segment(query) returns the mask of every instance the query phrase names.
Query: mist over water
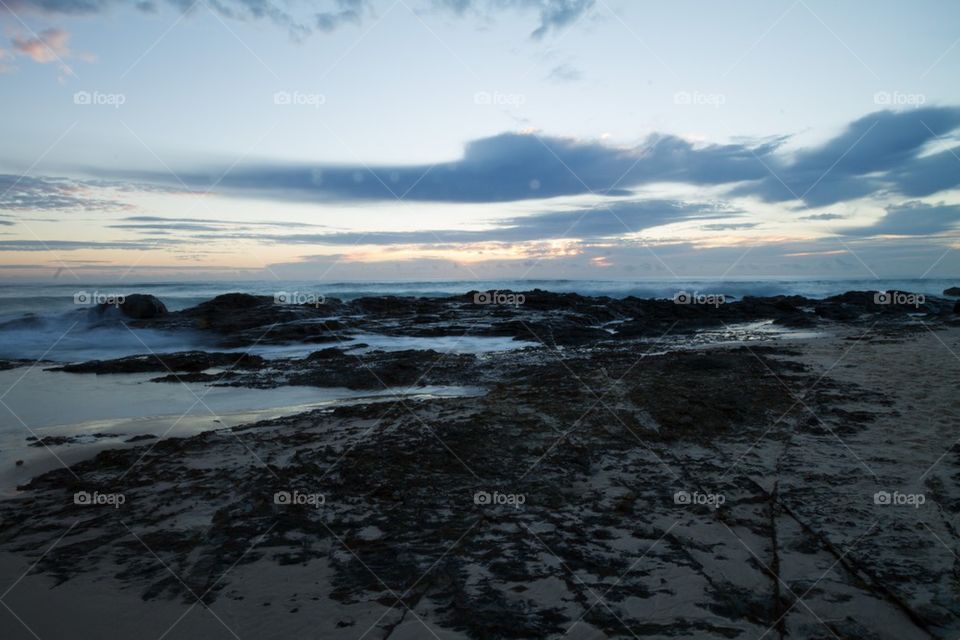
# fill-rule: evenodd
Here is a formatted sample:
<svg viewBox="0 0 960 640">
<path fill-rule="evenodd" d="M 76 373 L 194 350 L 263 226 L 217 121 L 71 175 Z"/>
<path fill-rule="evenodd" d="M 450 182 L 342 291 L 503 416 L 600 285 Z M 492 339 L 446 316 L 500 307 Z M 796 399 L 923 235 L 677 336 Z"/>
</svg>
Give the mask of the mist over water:
<svg viewBox="0 0 960 640">
<path fill-rule="evenodd" d="M 172 333 L 127 327 L 118 313 L 93 313 L 89 305 L 75 303 L 75 296 L 150 294 L 157 296 L 171 312 L 187 308 L 227 292 L 240 292 L 273 297 L 280 293 L 321 296 L 346 300 L 387 295 L 434 297 L 463 295 L 470 291 L 541 289 L 589 296 L 671 298 L 679 291 L 719 294 L 735 299 L 745 296 L 798 295 L 818 299 L 853 290 L 901 290 L 939 297 L 946 288 L 960 284 L 949 279 L 776 279 L 680 279 L 635 281 L 563 280 L 533 280 L 410 282 L 371 282 L 317 283 L 298 281 L 226 281 L 206 283 L 117 283 L 7 284 L 0 287 L 0 358 L 75 361 L 148 353 L 212 348 L 209 337 L 183 332 Z M 376 344 L 377 348 L 447 348 L 475 352 L 511 348 L 509 341 L 477 338 L 463 339 L 453 346 L 447 343 L 412 345 L 393 338 L 367 336 L 363 342 Z"/>
</svg>

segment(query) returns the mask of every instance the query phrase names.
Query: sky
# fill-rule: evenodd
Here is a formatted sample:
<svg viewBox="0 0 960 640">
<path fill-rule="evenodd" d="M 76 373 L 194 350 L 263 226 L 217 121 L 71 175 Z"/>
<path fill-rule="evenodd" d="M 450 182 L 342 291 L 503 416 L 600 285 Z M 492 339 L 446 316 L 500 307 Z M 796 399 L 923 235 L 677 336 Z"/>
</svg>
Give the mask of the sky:
<svg viewBox="0 0 960 640">
<path fill-rule="evenodd" d="M 681 1 L 666 3 L 601 0 L 0 0 L 0 278 L 11 281 L 182 280 L 208 279 L 431 280 L 534 278 L 634 280 L 703 277 L 942 278 L 960 274 L 960 4 L 951 1 L 883 2 L 792 0 Z"/>
</svg>

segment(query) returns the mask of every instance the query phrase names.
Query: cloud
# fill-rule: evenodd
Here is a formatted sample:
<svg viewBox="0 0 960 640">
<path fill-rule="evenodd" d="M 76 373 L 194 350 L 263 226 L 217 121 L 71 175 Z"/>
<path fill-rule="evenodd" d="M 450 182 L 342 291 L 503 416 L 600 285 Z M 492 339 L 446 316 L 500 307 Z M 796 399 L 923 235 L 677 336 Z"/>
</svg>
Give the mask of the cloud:
<svg viewBox="0 0 960 640">
<path fill-rule="evenodd" d="M 670 200 L 624 201 L 592 208 L 548 212 L 499 220 L 490 229 L 474 230 L 451 230 L 447 229 L 389 232 L 338 232 L 314 234 L 292 234 L 270 235 L 260 232 L 250 233 L 219 234 L 195 238 L 205 240 L 228 239 L 257 240 L 263 242 L 283 244 L 350 245 L 454 245 L 468 243 L 500 242 L 505 243 L 528 242 L 561 239 L 594 239 L 619 237 L 646 229 L 685 220 L 729 218 L 742 212 L 712 203 L 693 203 Z"/>
<path fill-rule="evenodd" d="M 359 24 L 365 15 L 372 11 L 371 0 L 313 0 L 310 5 L 323 7 L 320 11 L 295 13 L 289 9 L 291 3 L 286 0 L 206 0 L 203 4 L 225 18 L 240 20 L 268 20 L 287 29 L 297 38 L 304 37 L 315 31 L 329 32 L 350 24 Z M 488 13 L 505 10 L 534 11 L 539 14 L 539 25 L 531 34 L 532 38 L 539 39 L 550 33 L 571 25 L 594 6 L 596 0 L 433 0 L 433 4 L 441 6 L 459 15 L 467 13 Z M 115 7 L 127 4 L 129 0 L 6 0 L 5 5 L 13 11 L 31 11 L 57 15 L 89 15 L 102 13 Z M 162 0 L 166 4 L 185 12 L 193 10 L 198 3 L 194 0 Z M 144 0 L 133 3 L 136 8 L 146 13 L 155 12 L 161 0 Z"/>
<path fill-rule="evenodd" d="M 699 226 L 700 230 L 714 231 L 737 230 L 757 228 L 760 223 L 717 223 L 713 224 L 708 224 Z"/>
<path fill-rule="evenodd" d="M 734 191 L 734 195 L 755 195 L 772 202 L 802 200 L 809 206 L 823 206 L 876 193 L 887 189 L 914 196 L 927 195 L 960 184 L 960 173 L 947 162 L 949 150 L 932 157 L 921 157 L 920 153 L 931 141 L 960 127 L 960 107 L 926 107 L 902 111 L 881 111 L 870 114 L 850 123 L 839 135 L 816 147 L 799 151 L 792 160 L 775 162 L 762 180 L 743 186 Z"/>
<path fill-rule="evenodd" d="M 805 293 L 814 296 L 823 295 L 819 276 L 861 279 L 860 288 L 870 288 L 876 279 L 858 257 L 881 277 L 901 277 L 905 274 L 921 273 L 940 258 L 937 274 L 954 275 L 960 267 L 960 251 L 943 256 L 945 246 L 920 239 L 853 239 L 846 239 L 846 246 L 823 239 L 811 241 L 778 241 L 754 246 L 745 258 L 743 245 L 705 247 L 686 242 L 652 244 L 626 239 L 594 243 L 581 242 L 562 254 L 543 254 L 541 259 L 530 259 L 538 247 L 525 247 L 521 258 L 494 257 L 460 264 L 455 260 L 440 258 L 427 252 L 422 257 L 395 259 L 388 253 L 380 253 L 374 262 L 360 260 L 346 252 L 305 256 L 295 262 L 269 264 L 271 273 L 285 279 L 323 281 L 352 280 L 394 280 L 400 278 L 416 281 L 446 278 L 501 280 L 515 278 L 528 279 L 530 289 L 538 285 L 538 280 L 597 278 L 596 259 L 601 257 L 608 265 L 602 272 L 605 279 L 625 279 L 637 283 L 634 295 L 671 297 L 680 289 L 702 286 L 701 278 L 710 278 L 712 291 L 733 295 L 757 294 L 774 295 L 783 292 L 783 282 L 775 279 L 756 281 L 756 276 L 804 277 L 797 284 L 809 283 Z M 727 273 L 728 281 L 715 280 L 720 273 Z"/>
<path fill-rule="evenodd" d="M 332 32 L 344 24 L 347 23 L 359 24 L 365 8 L 365 4 L 364 0 L 337 0 L 337 10 L 329 12 L 324 12 L 316 14 L 316 25 L 319 30 L 325 32 Z"/>
<path fill-rule="evenodd" d="M 11 40 L 13 53 L 0 49 L 0 73 L 7 73 L 17 70 L 13 66 L 4 63 L 4 60 L 13 60 L 14 53 L 22 57 L 26 57 L 39 64 L 46 64 L 57 63 L 61 69 L 59 79 L 62 83 L 69 77 L 76 76 L 73 69 L 66 60 L 77 59 L 87 62 L 92 62 L 96 60 L 96 56 L 87 52 L 75 53 L 69 47 L 70 33 L 61 28 L 49 28 L 37 34 L 25 35 L 14 35 Z"/>
<path fill-rule="evenodd" d="M 595 4 L 594 0 L 547 0 L 540 3 L 540 11 L 541 25 L 530 35 L 535 38 L 541 38 L 552 30 L 559 30 L 573 23 L 578 19 Z"/>
<path fill-rule="evenodd" d="M 52 28 L 40 32 L 36 37 L 14 36 L 12 42 L 14 50 L 40 64 L 60 62 L 72 56 L 68 46 L 70 35 L 67 31 L 59 28 Z"/>
<path fill-rule="evenodd" d="M 91 186 L 83 182 L 66 178 L 44 177 L 31 177 L 6 174 L 0 174 L 0 210 L 21 211 L 79 210 L 86 211 L 112 211 L 128 209 L 132 206 L 119 200 L 98 197 Z"/>
<path fill-rule="evenodd" d="M 815 214 L 804 216 L 798 219 L 802 220 L 827 221 L 846 218 L 847 216 L 842 215 L 828 212 L 828 213 Z"/>
<path fill-rule="evenodd" d="M 803 207 L 821 207 L 869 196 L 889 200 L 891 196 L 924 197 L 960 185 L 959 147 L 931 152 L 931 147 L 960 126 L 960 107 L 924 107 L 905 112 L 879 111 L 848 124 L 838 135 L 818 145 L 787 153 L 782 149 L 787 136 L 725 144 L 698 144 L 671 134 L 653 133 L 636 146 L 614 146 L 605 142 L 528 133 L 505 133 L 468 142 L 460 158 L 435 164 L 397 165 L 340 164 L 332 165 L 247 163 L 236 166 L 174 167 L 182 183 L 173 181 L 170 171 L 105 171 L 87 167 L 86 173 L 103 176 L 102 184 L 129 183 L 163 189 L 213 189 L 226 196 L 323 204 L 342 202 L 384 202 L 501 203 L 575 196 L 627 197 L 643 186 L 664 183 L 716 188 L 727 198 L 749 197 L 768 202 L 794 202 Z M 837 214 L 818 213 L 799 220 L 838 220 Z"/>
<path fill-rule="evenodd" d="M 56 176 L 31 176 L 7 174 L 0 174 L 0 211 L 43 211 L 66 210 L 111 212 L 134 209 L 133 205 L 123 200 L 124 195 L 138 193 L 192 193 L 183 189 L 181 185 L 169 186 L 138 182 L 96 179 L 83 180 Z M 31 219 L 40 222 L 40 217 Z M 145 221 L 150 217 L 143 217 Z"/>
<path fill-rule="evenodd" d="M 178 217 L 172 218 L 157 216 L 130 216 L 122 219 L 132 222 L 174 222 L 232 224 L 234 222 L 222 220 L 205 218 L 186 218 Z M 307 223 L 282 221 L 252 222 L 246 222 L 239 223 L 248 226 L 267 226 L 290 227 L 323 227 L 326 225 L 319 225 Z"/>
<path fill-rule="evenodd" d="M 114 0 L 6 0 L 6 5 L 12 10 L 37 10 L 45 13 L 58 14 L 86 14 L 98 12 L 110 5 L 114 4 Z"/>
<path fill-rule="evenodd" d="M 317 203 L 392 201 L 463 203 L 498 203 L 593 195 L 609 205 L 625 226 L 601 206 L 577 221 L 587 210 L 555 211 L 497 221 L 490 230 L 447 230 L 361 234 L 335 232 L 278 234 L 252 223 L 190 218 L 131 217 L 118 223 L 124 229 L 154 234 L 174 232 L 291 243 L 350 244 L 362 241 L 371 244 L 495 242 L 517 242 L 559 237 L 576 221 L 570 237 L 609 237 L 678 221 L 706 218 L 729 218 L 741 212 L 667 200 L 637 200 L 633 190 L 652 184 L 674 183 L 697 187 L 714 187 L 727 197 L 749 197 L 771 202 L 795 202 L 797 194 L 807 206 L 824 206 L 865 196 L 890 200 L 891 195 L 926 196 L 955 186 L 960 178 L 954 149 L 931 149 L 960 125 L 960 107 L 925 107 L 902 112 L 880 111 L 854 121 L 823 143 L 787 153 L 782 149 L 786 136 L 724 144 L 697 144 L 671 134 L 652 134 L 639 146 L 615 146 L 602 142 L 535 134 L 505 133 L 468 142 L 460 158 L 431 165 L 369 165 L 249 164 L 232 167 L 174 168 L 189 190 L 204 191 L 214 186 L 221 195 Z M 117 192 L 143 190 L 184 191 L 168 172 L 116 171 L 103 172 L 99 180 L 0 177 L 0 209 L 23 210 L 65 209 L 106 210 L 123 209 L 129 205 L 94 190 L 97 186 Z M 953 205 L 908 204 L 889 208 L 883 220 L 860 230 L 846 230 L 847 235 L 926 234 L 950 230 L 955 222 Z M 717 220 L 701 227 L 709 232 L 753 228 L 753 221 Z M 838 220 L 844 216 L 823 211 L 796 219 L 814 221 Z M 295 229 L 298 223 L 264 223 Z M 911 184 L 913 175 L 922 185 Z"/>
<path fill-rule="evenodd" d="M 167 232 L 184 231 L 190 232 L 194 231 L 213 232 L 227 231 L 234 232 L 245 230 L 261 230 L 265 228 L 303 229 L 328 228 L 324 225 L 285 221 L 252 222 L 223 220 L 206 218 L 193 218 L 150 216 L 129 216 L 122 219 L 119 223 L 108 225 L 109 228 L 125 229 L 134 230 L 153 235 L 167 235 Z"/>
<path fill-rule="evenodd" d="M 861 236 L 896 235 L 905 236 L 926 236 L 956 230 L 960 221 L 960 205 L 930 204 L 915 201 L 911 201 L 899 205 L 887 207 L 885 215 L 870 226 L 845 230 L 846 234 Z"/>
<path fill-rule="evenodd" d="M 310 202 L 394 200 L 473 203 L 505 202 L 589 194 L 622 196 L 643 185 L 664 182 L 701 186 L 726 186 L 730 197 L 754 197 L 767 202 L 797 201 L 807 207 L 825 206 L 862 197 L 898 193 L 916 198 L 960 185 L 960 163 L 953 148 L 925 156 L 928 145 L 960 126 L 960 107 L 926 107 L 904 112 L 880 111 L 851 122 L 840 134 L 822 144 L 788 154 L 780 152 L 787 135 L 761 141 L 724 144 L 698 144 L 671 134 L 652 134 L 640 145 L 619 148 L 602 142 L 529 133 L 505 133 L 468 142 L 460 159 L 428 165 L 246 165 L 235 167 L 180 168 L 175 172 L 192 188 L 204 189 L 216 186 L 221 192 L 238 196 L 275 198 Z M 127 179 L 170 184 L 169 172 L 128 172 Z M 212 177 L 227 173 L 217 185 Z"/>
<path fill-rule="evenodd" d="M 952 148 L 943 150 L 914 160 L 895 169 L 891 172 L 897 191 L 908 197 L 921 197 L 931 195 L 940 191 L 960 186 L 960 149 Z M 943 132 L 938 132 L 939 137 Z"/>
<path fill-rule="evenodd" d="M 658 181 L 713 185 L 744 180 L 758 180 L 767 175 L 762 158 L 769 156 L 778 144 L 695 146 L 686 140 L 670 135 L 652 135 L 644 144 L 633 147 L 614 147 L 596 142 L 531 134 L 506 133 L 468 143 L 461 159 L 429 165 L 250 166 L 239 166 L 228 171 L 213 166 L 200 171 L 179 168 L 175 173 L 191 188 L 211 188 L 214 177 L 227 174 L 216 187 L 227 194 L 318 202 L 404 199 L 408 201 L 443 202 L 504 202 L 588 194 L 615 196 L 629 195 L 629 188 Z M 171 180 L 169 172 L 125 172 L 125 178 L 160 183 Z"/>
<path fill-rule="evenodd" d="M 110 228 L 121 229 L 133 229 L 146 232 L 157 231 L 218 231 L 224 228 L 220 225 L 193 223 L 164 222 L 166 223 L 121 224 L 106 225 Z M 160 234 L 151 234 L 155 236 Z"/>
<path fill-rule="evenodd" d="M 0 251 L 11 251 L 24 252 L 58 250 L 67 251 L 92 249 L 107 250 L 147 250 L 155 247 L 159 242 L 142 243 L 138 242 L 105 242 L 83 241 L 41 240 L 5 240 L 0 242 Z"/>
<path fill-rule="evenodd" d="M 556 66 L 549 72 L 547 79 L 554 82 L 565 83 L 576 82 L 582 78 L 582 74 L 580 70 L 569 64 L 564 63 Z"/>
<path fill-rule="evenodd" d="M 319 4 L 330 9 L 310 14 L 295 15 L 288 8 L 290 3 L 283 0 L 209 0 L 199 3 L 194 0 L 162 0 L 167 4 L 185 13 L 196 10 L 198 6 L 205 6 L 222 17 L 237 20 L 268 20 L 289 30 L 293 36 L 299 38 L 311 34 L 315 29 L 329 32 L 347 23 L 359 23 L 363 14 L 370 7 L 370 0 L 330 0 Z M 6 0 L 7 8 L 16 11 L 32 11 L 54 15 L 90 15 L 103 13 L 115 7 L 127 4 L 126 0 Z M 157 2 L 151 1 L 134 2 L 135 7 L 146 14 L 157 11 Z"/>
<path fill-rule="evenodd" d="M 574 23 L 595 5 L 595 0 L 434 0 L 435 4 L 450 10 L 459 16 L 469 12 L 487 14 L 501 10 L 538 11 L 541 24 L 530 34 L 533 39 L 541 39 L 550 32 L 560 30 Z"/>
</svg>

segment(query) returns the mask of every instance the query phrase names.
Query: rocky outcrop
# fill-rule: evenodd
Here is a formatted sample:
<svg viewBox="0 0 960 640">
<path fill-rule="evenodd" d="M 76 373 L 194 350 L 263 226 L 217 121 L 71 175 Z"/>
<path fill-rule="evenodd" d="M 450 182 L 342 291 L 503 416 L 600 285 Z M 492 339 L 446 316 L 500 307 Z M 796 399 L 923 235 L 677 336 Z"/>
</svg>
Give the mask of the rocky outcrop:
<svg viewBox="0 0 960 640">
<path fill-rule="evenodd" d="M 464 295 L 432 298 L 391 296 L 366 297 L 347 301 L 321 297 L 314 303 L 293 304 L 301 295 L 277 297 L 232 292 L 180 311 L 167 312 L 162 302 L 151 296 L 131 295 L 119 309 L 97 309 L 97 322 L 114 322 L 122 312 L 134 327 L 170 331 L 199 332 L 212 350 L 237 349 L 267 345 L 319 345 L 344 346 L 367 334 L 398 337 L 499 337 L 559 347 L 584 346 L 614 340 L 648 339 L 664 333 L 687 334 L 703 330 L 733 330 L 738 325 L 767 322 L 789 329 L 812 329 L 837 323 L 863 326 L 945 321 L 956 322 L 957 300 L 898 291 L 853 291 L 820 300 L 796 296 L 746 296 L 739 300 L 717 295 L 686 294 L 673 299 L 614 298 L 534 290 L 524 291 L 470 292 Z M 203 371 L 202 363 L 191 372 Z"/>
<path fill-rule="evenodd" d="M 158 317 L 168 313 L 167 307 L 159 299 L 152 295 L 142 294 L 132 294 L 125 297 L 124 302 L 119 306 L 120 310 L 125 316 L 135 319 L 149 319 Z"/>
</svg>

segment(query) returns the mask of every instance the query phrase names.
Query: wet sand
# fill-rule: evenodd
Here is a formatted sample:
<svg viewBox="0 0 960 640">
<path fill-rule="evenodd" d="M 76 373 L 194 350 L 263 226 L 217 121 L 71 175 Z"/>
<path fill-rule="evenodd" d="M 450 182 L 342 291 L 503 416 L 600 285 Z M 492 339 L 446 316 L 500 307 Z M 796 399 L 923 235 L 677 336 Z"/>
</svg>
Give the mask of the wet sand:
<svg viewBox="0 0 960 640">
<path fill-rule="evenodd" d="M 87 459 L 108 448 L 127 448 L 141 444 L 148 437 L 187 437 L 209 430 L 220 429 L 342 404 L 381 402 L 398 397 L 451 397 L 483 394 L 480 388 L 443 386 L 361 391 L 339 388 L 289 386 L 266 389 L 248 389 L 236 387 L 218 387 L 192 382 L 161 384 L 150 382 L 157 374 L 120 374 L 81 376 L 46 369 L 47 364 L 0 371 L 0 389 L 4 389 L 4 419 L 0 421 L 0 495 L 17 495 L 16 486 L 42 473 Z M 66 445 L 53 444 L 63 439 L 70 440 Z M 47 439 L 48 446 L 41 446 L 40 439 Z"/>
<path fill-rule="evenodd" d="M 5 637 L 66 638 L 82 629 L 117 637 L 218 638 L 240 637 L 467 638 L 492 637 L 728 637 L 951 638 L 960 631 L 956 568 L 960 418 L 955 382 L 960 378 L 960 330 L 837 328 L 834 337 L 710 348 L 640 357 L 649 344 L 635 350 L 595 348 L 513 353 L 487 396 L 342 406 L 159 443 L 137 463 L 145 447 L 103 453 L 91 461 L 47 475 L 2 508 L 2 572 L 14 578 L 28 571 L 4 599 L 13 612 L 0 619 Z M 72 494 L 78 487 L 122 492 L 127 499 L 120 508 L 73 505 Z M 279 493 L 323 496 L 323 506 L 276 502 Z"/>
</svg>

